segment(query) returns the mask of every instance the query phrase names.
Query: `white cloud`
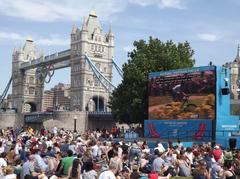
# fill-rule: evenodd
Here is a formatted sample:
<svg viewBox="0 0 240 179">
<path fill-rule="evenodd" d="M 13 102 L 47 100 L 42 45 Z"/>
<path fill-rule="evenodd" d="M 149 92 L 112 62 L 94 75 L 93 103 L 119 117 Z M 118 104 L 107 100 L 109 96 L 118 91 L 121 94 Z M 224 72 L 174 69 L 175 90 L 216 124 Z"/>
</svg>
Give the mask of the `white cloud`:
<svg viewBox="0 0 240 179">
<path fill-rule="evenodd" d="M 34 37 L 33 40 L 35 41 L 36 45 L 40 45 L 49 46 L 53 45 L 58 46 L 66 46 L 70 44 L 69 39 L 65 39 L 56 37 L 56 35 L 53 37 L 47 37 L 49 38 L 43 37 Z M 0 40 L 9 40 L 18 41 L 22 41 L 26 40 L 27 36 L 22 34 L 20 34 L 13 32 L 8 32 L 0 31 Z"/>
<path fill-rule="evenodd" d="M 202 33 L 197 35 L 200 40 L 213 42 L 219 39 L 218 38 L 215 34 L 206 33 Z"/>
<path fill-rule="evenodd" d="M 39 38 L 41 39 L 37 39 L 36 42 L 37 44 L 41 45 L 45 45 L 49 46 L 53 45 L 60 46 L 65 46 L 70 45 L 69 39 L 52 38 Z"/>
<path fill-rule="evenodd" d="M 76 21 L 87 15 L 91 9 L 95 9 L 98 15 L 104 20 L 108 20 L 110 16 L 116 13 L 124 11 L 129 3 L 131 3 L 143 6 L 156 5 L 160 8 L 170 8 L 183 9 L 185 8 L 183 4 L 184 0 L 90 0 L 92 1 L 86 0 L 41 0 L 0 0 L 0 14 L 7 16 L 15 17 L 35 21 L 49 22 L 56 21 Z"/>
<path fill-rule="evenodd" d="M 128 0 L 132 3 L 137 4 L 141 6 L 157 5 L 160 9 L 167 8 L 183 9 L 187 9 L 186 8 L 184 5 L 184 1 L 182 0 Z"/>
<path fill-rule="evenodd" d="M 12 32 L 1 32 L 0 30 L 0 39 L 15 40 L 23 40 L 23 36 L 22 36 L 19 34 Z"/>
<path fill-rule="evenodd" d="M 49 1 L 37 0 L 16 0 L 18 1 L 10 0 L 0 0 L 0 14 L 8 16 L 16 17 L 36 21 L 50 22 L 59 20 L 64 21 L 75 21 L 80 19 L 85 16 L 89 13 L 91 9 L 95 9 L 102 19 L 107 19 L 113 14 L 122 11 L 126 6 L 126 1 L 122 0 L 91 0 L 93 1 L 85 0 L 80 1 L 78 0 L 53 0 Z"/>
</svg>

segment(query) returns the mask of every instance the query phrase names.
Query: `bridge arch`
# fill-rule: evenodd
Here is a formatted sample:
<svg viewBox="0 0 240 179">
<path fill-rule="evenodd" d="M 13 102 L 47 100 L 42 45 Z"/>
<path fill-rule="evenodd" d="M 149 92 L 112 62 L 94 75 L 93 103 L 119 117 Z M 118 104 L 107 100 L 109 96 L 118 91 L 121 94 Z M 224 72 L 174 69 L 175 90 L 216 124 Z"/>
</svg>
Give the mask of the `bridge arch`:
<svg viewBox="0 0 240 179">
<path fill-rule="evenodd" d="M 86 111 L 95 112 L 106 112 L 107 107 L 106 100 L 105 101 L 104 97 L 95 95 L 96 96 L 92 96 L 89 100 L 89 101 L 86 106 Z"/>
<path fill-rule="evenodd" d="M 25 102 L 23 108 L 23 112 L 36 112 L 37 111 L 37 107 L 36 103 L 32 102 Z"/>
</svg>

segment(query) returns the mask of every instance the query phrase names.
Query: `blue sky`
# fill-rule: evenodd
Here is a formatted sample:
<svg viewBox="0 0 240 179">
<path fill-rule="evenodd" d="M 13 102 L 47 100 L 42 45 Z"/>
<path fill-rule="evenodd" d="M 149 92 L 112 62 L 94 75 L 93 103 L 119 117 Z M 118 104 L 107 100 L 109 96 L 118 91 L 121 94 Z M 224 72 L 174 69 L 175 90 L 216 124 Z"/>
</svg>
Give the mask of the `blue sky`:
<svg viewBox="0 0 240 179">
<path fill-rule="evenodd" d="M 80 27 L 84 16 L 87 17 L 91 9 L 95 9 L 104 31 L 108 31 L 110 24 L 111 24 L 115 37 L 115 61 L 121 66 L 127 59 L 127 51 L 131 50 L 133 41 L 143 39 L 147 40 L 150 35 L 163 41 L 170 40 L 177 42 L 189 41 L 192 47 L 195 51 L 196 66 L 207 65 L 211 60 L 216 65 L 221 65 L 227 61 L 231 61 L 236 57 L 237 44 L 240 43 L 240 25 L 239 21 L 240 15 L 240 1 L 236 0 L 19 0 L 15 1 L 11 0 L 0 0 L 0 93 L 2 93 L 11 75 L 12 48 L 22 46 L 28 34 L 32 36 L 38 48 L 42 50 L 46 55 L 50 53 L 69 48 L 71 27 L 75 24 Z M 70 73 L 69 69 L 63 69 L 56 72 L 50 84 L 46 85 L 46 90 L 59 82 L 70 83 Z M 121 80 L 118 74 L 115 72 L 113 78 L 114 85 L 117 85 Z"/>
</svg>

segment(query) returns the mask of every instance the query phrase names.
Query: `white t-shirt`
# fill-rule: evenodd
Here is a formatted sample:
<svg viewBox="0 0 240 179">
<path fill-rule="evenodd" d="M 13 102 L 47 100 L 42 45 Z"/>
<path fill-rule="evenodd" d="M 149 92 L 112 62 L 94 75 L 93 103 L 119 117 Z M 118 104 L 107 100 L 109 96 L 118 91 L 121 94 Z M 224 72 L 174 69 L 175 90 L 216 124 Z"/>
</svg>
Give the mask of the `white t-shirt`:
<svg viewBox="0 0 240 179">
<path fill-rule="evenodd" d="M 52 131 L 53 131 L 54 134 L 57 134 L 57 127 L 53 127 Z"/>
<path fill-rule="evenodd" d="M 7 166 L 7 162 L 2 158 L 0 158 L 0 167 L 6 167 Z"/>
<path fill-rule="evenodd" d="M 52 147 L 53 146 L 53 142 L 50 140 L 46 141 L 47 148 L 48 147 Z"/>
<path fill-rule="evenodd" d="M 102 172 L 99 177 L 99 179 L 116 179 L 115 175 L 114 174 L 111 170 L 107 170 L 107 171 Z"/>
<path fill-rule="evenodd" d="M 165 152 L 165 149 L 161 143 L 158 143 L 158 146 L 153 149 L 156 150 L 156 149 L 160 151 L 158 152 L 162 152 L 160 153 Z"/>
<path fill-rule="evenodd" d="M 3 146 L 1 147 L 0 148 L 0 154 L 4 152 L 5 151 L 5 147 Z"/>
<path fill-rule="evenodd" d="M 97 145 L 94 145 L 92 148 L 92 153 L 93 157 L 97 157 L 98 156 L 99 148 Z"/>
<path fill-rule="evenodd" d="M 16 174 L 9 174 L 5 176 L 4 179 L 17 179 L 17 178 Z"/>
<path fill-rule="evenodd" d="M 185 154 L 189 160 L 192 165 L 193 163 L 193 153 L 192 152 L 190 153 L 186 152 L 186 154 Z"/>
</svg>

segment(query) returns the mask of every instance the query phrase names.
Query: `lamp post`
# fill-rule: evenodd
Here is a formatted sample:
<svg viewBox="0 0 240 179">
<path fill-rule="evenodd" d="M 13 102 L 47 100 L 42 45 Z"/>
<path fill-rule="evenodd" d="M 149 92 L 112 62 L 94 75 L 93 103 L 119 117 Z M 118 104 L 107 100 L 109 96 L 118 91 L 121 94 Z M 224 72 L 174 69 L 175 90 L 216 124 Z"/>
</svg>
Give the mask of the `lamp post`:
<svg viewBox="0 0 240 179">
<path fill-rule="evenodd" d="M 77 117 L 75 115 L 74 120 L 74 131 L 72 132 L 77 132 L 76 127 L 76 123 Z"/>
</svg>

